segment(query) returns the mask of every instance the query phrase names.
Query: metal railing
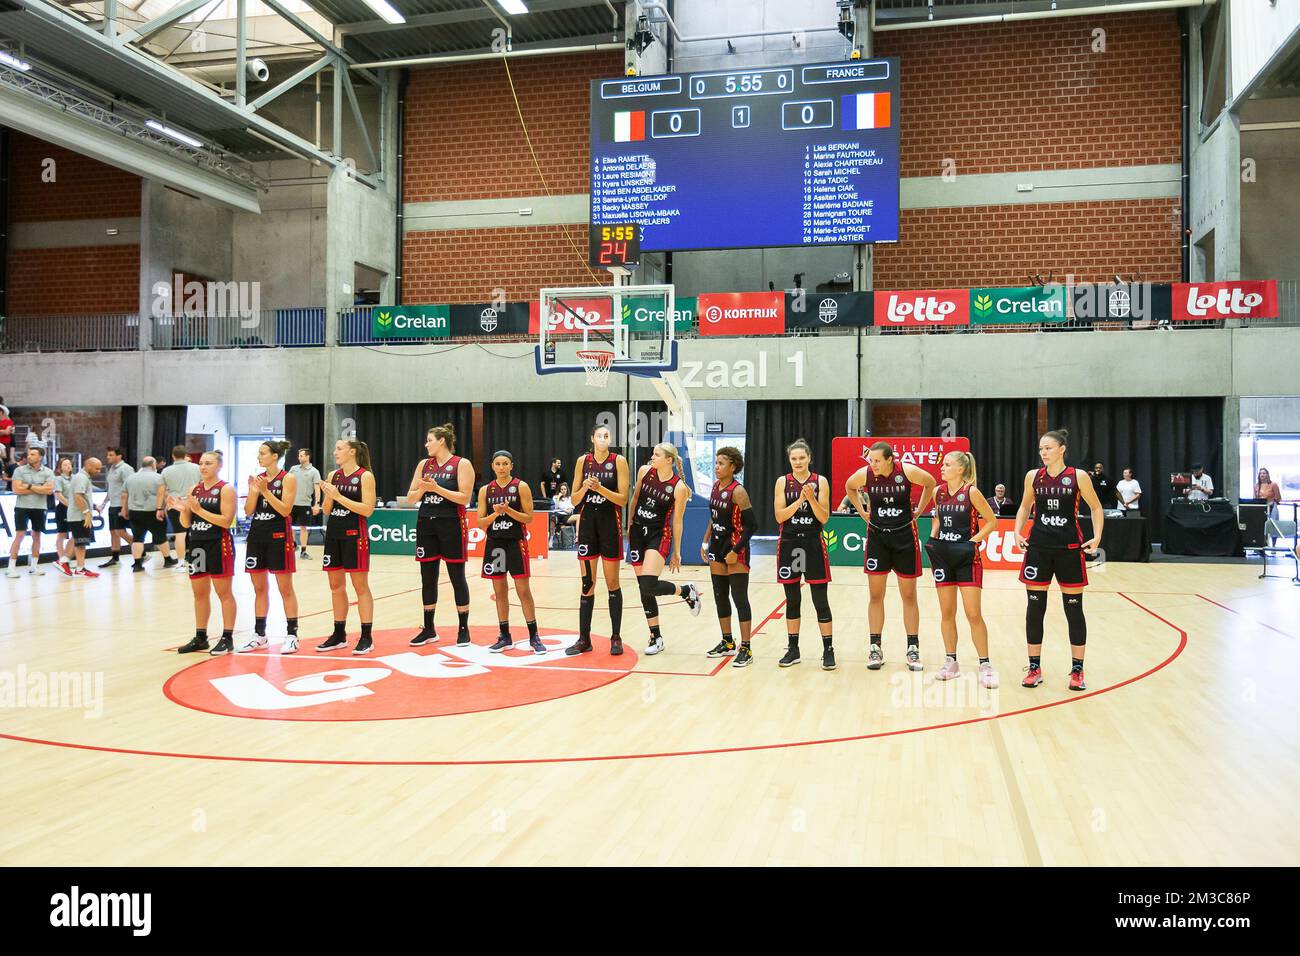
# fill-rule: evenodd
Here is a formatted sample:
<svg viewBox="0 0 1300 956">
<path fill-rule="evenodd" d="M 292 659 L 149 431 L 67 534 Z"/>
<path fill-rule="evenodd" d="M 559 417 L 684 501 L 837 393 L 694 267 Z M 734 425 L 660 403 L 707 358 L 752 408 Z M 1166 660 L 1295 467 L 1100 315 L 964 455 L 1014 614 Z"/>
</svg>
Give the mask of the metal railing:
<svg viewBox="0 0 1300 956">
<path fill-rule="evenodd" d="M 168 350 L 293 347 L 319 347 L 325 344 L 326 309 L 314 308 L 262 310 L 245 315 L 165 315 L 152 317 L 153 349 Z"/>
<path fill-rule="evenodd" d="M 139 315 L 135 313 L 108 313 L 102 314 L 8 316 L 0 321 L 0 352 L 65 352 L 138 350 L 140 343 Z"/>
</svg>

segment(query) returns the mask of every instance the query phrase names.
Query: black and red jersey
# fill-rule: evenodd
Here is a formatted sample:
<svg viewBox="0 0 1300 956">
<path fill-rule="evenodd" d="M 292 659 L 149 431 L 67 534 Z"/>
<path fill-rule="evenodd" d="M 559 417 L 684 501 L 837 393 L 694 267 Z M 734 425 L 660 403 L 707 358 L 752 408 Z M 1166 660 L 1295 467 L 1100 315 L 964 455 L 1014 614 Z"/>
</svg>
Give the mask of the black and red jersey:
<svg viewBox="0 0 1300 956">
<path fill-rule="evenodd" d="M 597 461 L 595 453 L 588 453 L 583 459 L 582 481 L 595 476 L 601 485 L 613 492 L 618 492 L 617 453 L 611 451 L 604 462 Z M 598 492 L 587 489 L 578 507 L 579 513 L 585 513 L 589 510 L 620 508 Z"/>
<path fill-rule="evenodd" d="M 213 514 L 221 514 L 221 490 L 226 484 L 224 480 L 219 480 L 208 489 L 201 482 L 192 489 L 191 493 L 197 500 L 200 507 Z M 192 515 L 188 533 L 191 540 L 218 540 L 224 535 L 231 534 L 229 529 Z"/>
<path fill-rule="evenodd" d="M 1074 467 L 1067 466 L 1056 476 L 1050 475 L 1046 467 L 1039 469 L 1032 483 L 1034 498 L 1033 524 L 1028 539 L 1031 548 L 1079 549 L 1084 539 L 1078 518 L 1080 498 L 1078 487 L 1078 474 Z"/>
<path fill-rule="evenodd" d="M 656 468 L 651 466 L 642 477 L 634 514 L 631 519 L 642 527 L 654 529 L 662 528 L 672 512 L 676 488 L 681 477 L 674 471 L 668 479 L 660 479 Z"/>
<path fill-rule="evenodd" d="M 869 496 L 869 525 L 871 529 L 881 531 L 901 531 L 915 528 L 911 502 L 912 494 L 912 482 L 907 477 L 901 464 L 896 461 L 892 473 L 884 476 L 878 475 L 869 468 L 863 492 Z"/>
<path fill-rule="evenodd" d="M 729 485 L 724 486 L 720 483 L 715 483 L 710 496 L 710 514 L 713 537 L 720 539 L 725 537 L 733 548 L 738 546 L 743 533 L 742 518 L 742 511 L 735 503 L 735 492 L 743 487 L 733 478 Z"/>
<path fill-rule="evenodd" d="M 326 529 L 326 538 L 339 538 L 361 536 L 365 535 L 366 522 L 364 517 L 344 506 L 338 501 L 332 502 Z M 331 482 L 339 491 L 340 495 L 358 503 L 363 500 L 362 487 L 362 477 L 367 469 L 359 467 L 350 475 L 345 474 L 342 468 L 337 469 L 332 473 Z"/>
<path fill-rule="evenodd" d="M 434 482 L 440 486 L 455 491 L 459 491 L 458 470 L 461 456 L 452 455 L 440 466 L 435 458 L 426 458 L 423 462 L 421 472 L 421 480 Z M 433 491 L 424 491 L 421 496 L 417 517 L 423 519 L 442 517 L 454 518 L 464 516 L 465 506 L 455 502 Z"/>
<path fill-rule="evenodd" d="M 779 535 L 784 538 L 794 538 L 821 541 L 822 522 L 818 520 L 809 502 L 804 501 L 788 520 L 780 524 Z M 784 499 L 787 506 L 800 499 L 804 486 L 810 486 L 817 492 L 819 483 L 819 475 L 811 472 L 806 480 L 801 481 L 789 472 L 785 477 Z"/>
<path fill-rule="evenodd" d="M 259 497 L 251 519 L 248 537 L 259 540 L 268 537 L 277 531 L 291 530 L 291 520 L 289 515 L 279 514 L 268 501 L 267 494 L 279 499 L 284 497 L 284 481 L 287 473 L 281 469 L 276 476 L 267 478 L 265 490 Z"/>
<path fill-rule="evenodd" d="M 522 510 L 519 479 L 512 477 L 504 487 L 495 478 L 486 485 L 486 505 L 489 515 L 497 504 L 502 504 L 516 511 Z M 521 540 L 524 536 L 524 526 L 508 514 L 503 513 L 495 518 L 487 528 L 487 536 L 492 538 L 514 540 Z"/>
<path fill-rule="evenodd" d="M 963 485 L 955 492 L 949 492 L 947 482 L 940 482 L 934 497 L 935 502 L 936 520 L 932 534 L 935 539 L 954 543 L 967 542 L 978 530 L 978 514 L 971 501 L 972 486 L 968 484 Z"/>
</svg>

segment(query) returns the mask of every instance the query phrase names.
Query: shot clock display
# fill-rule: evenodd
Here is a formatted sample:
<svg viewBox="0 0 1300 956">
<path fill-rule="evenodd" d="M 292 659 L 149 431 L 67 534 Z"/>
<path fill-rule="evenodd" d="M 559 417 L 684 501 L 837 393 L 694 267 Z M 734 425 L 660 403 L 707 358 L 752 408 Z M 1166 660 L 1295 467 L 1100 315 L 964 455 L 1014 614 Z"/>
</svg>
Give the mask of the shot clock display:
<svg viewBox="0 0 1300 956">
<path fill-rule="evenodd" d="M 591 89 L 591 215 L 594 264 L 596 226 L 640 225 L 640 248 L 650 251 L 897 242 L 899 217 L 899 84 L 896 58 L 629 78 L 593 81 Z"/>
<path fill-rule="evenodd" d="M 639 227 L 635 224 L 598 225 L 593 223 L 589 229 L 589 261 L 593 267 L 633 267 L 638 264 L 640 256 Z"/>
</svg>

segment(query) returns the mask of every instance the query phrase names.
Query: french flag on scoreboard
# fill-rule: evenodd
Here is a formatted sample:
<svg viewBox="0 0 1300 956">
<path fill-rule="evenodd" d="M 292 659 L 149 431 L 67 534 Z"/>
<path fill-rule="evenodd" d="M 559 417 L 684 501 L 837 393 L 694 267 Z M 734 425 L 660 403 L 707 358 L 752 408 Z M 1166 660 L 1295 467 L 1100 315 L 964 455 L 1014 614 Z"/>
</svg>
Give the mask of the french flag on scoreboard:
<svg viewBox="0 0 1300 956">
<path fill-rule="evenodd" d="M 871 93 L 851 94 L 842 96 L 842 129 L 847 130 L 874 129 L 884 129 L 890 126 L 891 111 L 890 92 Z"/>
<path fill-rule="evenodd" d="M 630 142 L 645 141 L 645 111 L 641 111 L 620 111 L 614 113 L 613 138 L 614 142 Z"/>
</svg>

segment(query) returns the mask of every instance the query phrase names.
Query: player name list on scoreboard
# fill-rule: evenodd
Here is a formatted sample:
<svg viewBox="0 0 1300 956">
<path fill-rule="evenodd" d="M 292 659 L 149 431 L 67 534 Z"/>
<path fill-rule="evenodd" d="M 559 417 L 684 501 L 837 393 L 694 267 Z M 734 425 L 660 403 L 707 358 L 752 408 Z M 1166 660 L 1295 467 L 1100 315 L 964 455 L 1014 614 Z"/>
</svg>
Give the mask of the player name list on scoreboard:
<svg viewBox="0 0 1300 956">
<path fill-rule="evenodd" d="M 592 85 L 591 222 L 610 225 L 635 222 L 642 227 L 641 248 L 647 251 L 774 246 L 831 245 L 895 241 L 898 237 L 898 63 L 889 59 L 596 81 Z"/>
</svg>

